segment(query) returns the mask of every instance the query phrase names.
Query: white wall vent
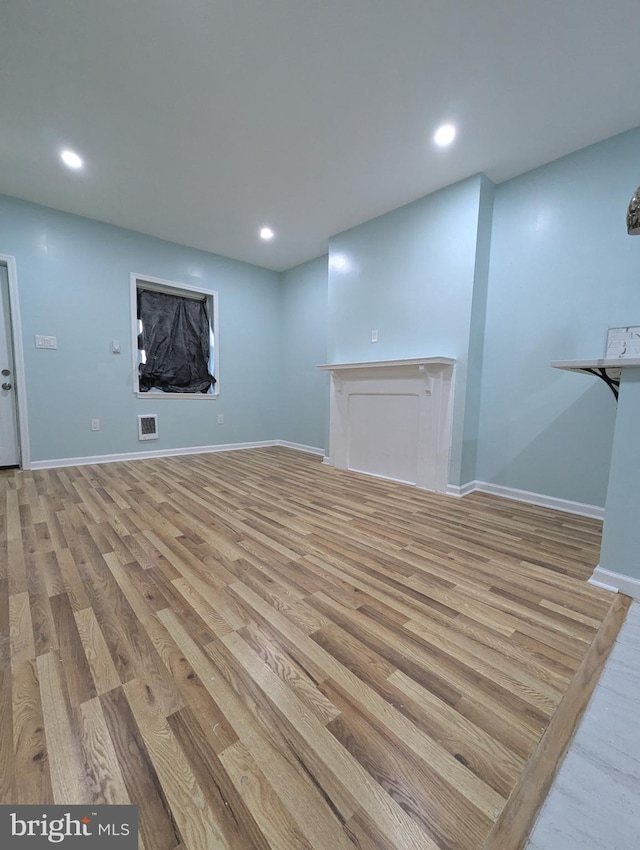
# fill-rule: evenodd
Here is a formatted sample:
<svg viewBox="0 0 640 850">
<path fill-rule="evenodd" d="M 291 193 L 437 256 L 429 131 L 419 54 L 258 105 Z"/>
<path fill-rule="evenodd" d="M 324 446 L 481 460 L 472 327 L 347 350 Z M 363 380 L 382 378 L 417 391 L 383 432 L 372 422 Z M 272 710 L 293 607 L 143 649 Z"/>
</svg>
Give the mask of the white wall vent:
<svg viewBox="0 0 640 850">
<path fill-rule="evenodd" d="M 158 435 L 157 414 L 137 415 L 138 429 L 138 438 L 140 441 L 158 439 Z"/>
</svg>

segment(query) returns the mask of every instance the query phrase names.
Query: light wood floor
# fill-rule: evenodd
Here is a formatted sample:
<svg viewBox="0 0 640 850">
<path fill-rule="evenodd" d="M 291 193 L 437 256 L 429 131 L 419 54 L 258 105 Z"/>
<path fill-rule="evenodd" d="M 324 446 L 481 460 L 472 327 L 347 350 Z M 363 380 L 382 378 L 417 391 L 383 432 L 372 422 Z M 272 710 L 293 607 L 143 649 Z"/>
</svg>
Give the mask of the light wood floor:
<svg viewBox="0 0 640 850">
<path fill-rule="evenodd" d="M 511 816 L 505 801 L 527 791 L 521 779 L 540 756 L 540 740 L 561 703 L 589 688 L 588 650 L 604 620 L 613 639 L 624 613 L 612 614 L 612 595 L 584 583 L 597 562 L 600 526 L 594 521 L 478 494 L 458 500 L 331 469 L 312 456 L 272 448 L 31 472 L 0 471 L 0 803 L 138 803 L 142 843 L 146 850 L 354 850 L 477 850 L 483 846 L 516 847 L 499 833 Z M 566 739 L 572 718 L 549 726 Z"/>
</svg>

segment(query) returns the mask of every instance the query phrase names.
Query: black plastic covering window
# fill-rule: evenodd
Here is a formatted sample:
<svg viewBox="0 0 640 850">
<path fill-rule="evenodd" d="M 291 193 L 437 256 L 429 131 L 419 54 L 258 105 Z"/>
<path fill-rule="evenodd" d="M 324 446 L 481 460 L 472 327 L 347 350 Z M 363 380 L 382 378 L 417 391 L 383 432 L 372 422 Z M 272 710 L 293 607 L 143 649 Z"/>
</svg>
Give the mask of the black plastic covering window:
<svg viewBox="0 0 640 850">
<path fill-rule="evenodd" d="M 142 324 L 142 330 L 138 338 L 138 348 L 145 351 L 147 362 L 139 364 L 139 390 L 146 393 L 153 388 L 170 393 L 207 393 L 216 380 L 209 372 L 210 340 L 210 326 L 205 302 L 149 290 L 137 290 L 137 315 Z"/>
</svg>

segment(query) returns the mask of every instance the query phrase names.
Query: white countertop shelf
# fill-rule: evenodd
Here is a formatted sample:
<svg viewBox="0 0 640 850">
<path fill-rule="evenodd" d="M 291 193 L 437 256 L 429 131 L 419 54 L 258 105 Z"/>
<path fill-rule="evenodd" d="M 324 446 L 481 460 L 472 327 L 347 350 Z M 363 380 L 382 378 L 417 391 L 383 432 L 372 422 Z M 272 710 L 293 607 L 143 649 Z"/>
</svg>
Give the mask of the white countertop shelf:
<svg viewBox="0 0 640 850">
<path fill-rule="evenodd" d="M 614 396 L 618 401 L 621 372 L 625 368 L 640 368 L 640 358 L 602 358 L 589 360 L 559 360 L 550 362 L 551 367 L 573 372 L 592 375 L 601 379 L 611 390 Z"/>
<path fill-rule="evenodd" d="M 595 369 L 617 369 L 633 367 L 640 367 L 640 358 L 600 358 L 602 359 L 582 360 L 562 360 L 552 361 L 550 365 L 555 368 L 572 371 L 588 372 Z"/>
</svg>

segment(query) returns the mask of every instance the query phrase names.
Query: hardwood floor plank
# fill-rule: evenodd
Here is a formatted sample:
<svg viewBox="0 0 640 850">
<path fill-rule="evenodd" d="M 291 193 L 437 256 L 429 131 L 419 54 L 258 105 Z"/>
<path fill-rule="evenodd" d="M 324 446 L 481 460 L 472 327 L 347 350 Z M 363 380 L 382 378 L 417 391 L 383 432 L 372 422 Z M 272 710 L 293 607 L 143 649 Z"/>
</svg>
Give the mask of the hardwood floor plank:
<svg viewBox="0 0 640 850">
<path fill-rule="evenodd" d="M 242 581 L 252 587 L 258 594 L 267 593 L 285 603 L 292 604 L 305 598 L 306 591 L 280 573 L 278 569 L 273 567 L 274 562 L 266 566 L 263 559 L 247 555 L 230 563 L 228 571 L 231 575 L 227 584 L 231 584 L 237 579 Z"/>
<path fill-rule="evenodd" d="M 51 598 L 51 608 L 58 641 L 60 656 L 71 706 L 76 707 L 96 696 L 96 690 L 69 599 L 65 593 Z"/>
<path fill-rule="evenodd" d="M 511 638 L 511 642 L 514 647 L 525 649 L 527 657 L 541 661 L 545 665 L 567 674 L 567 680 L 571 680 L 579 665 L 579 661 L 572 656 L 567 656 L 560 646 L 535 638 L 528 634 L 515 630 Z"/>
<path fill-rule="evenodd" d="M 153 548 L 146 539 L 139 533 L 130 534 L 123 531 L 119 525 L 116 518 L 114 517 L 109 520 L 115 533 L 121 535 L 125 541 L 127 549 L 129 550 L 136 563 L 144 570 L 150 569 L 156 566 L 161 566 L 161 562 L 165 560 L 160 557 L 154 557 L 153 552 Z"/>
<path fill-rule="evenodd" d="M 289 654 L 258 627 L 246 627 L 238 632 L 243 639 L 263 661 L 296 695 L 316 716 L 321 723 L 326 723 L 333 719 L 339 712 L 331 702 L 320 691 L 317 684 L 299 664 Z"/>
<path fill-rule="evenodd" d="M 18 494 L 15 489 L 8 489 L 6 492 L 6 536 L 7 541 L 16 540 L 21 540 L 22 536 L 22 532 L 19 505 Z M 21 589 L 17 588 L 12 592 L 21 592 Z"/>
<path fill-rule="evenodd" d="M 17 593 L 23 593 L 27 588 L 27 570 L 25 562 L 26 560 L 22 539 L 7 536 L 7 558 L 6 565 L 9 582 L 9 592 L 12 596 Z M 7 534 L 8 536 L 9 530 L 7 527 Z"/>
<path fill-rule="evenodd" d="M 439 848 L 461 848 L 478 845 L 494 821 L 497 811 L 491 819 L 472 805 L 434 769 L 425 761 L 419 760 L 400 738 L 387 732 L 373 716 L 350 699 L 329 680 L 321 685 L 324 692 L 340 710 L 340 714 L 327 727 L 331 732 L 375 780 L 424 831 Z"/>
<path fill-rule="evenodd" d="M 38 656 L 37 665 L 52 786 L 55 804 L 75 804 L 90 803 L 91 796 L 78 737 L 76 732 L 65 684 L 61 658 L 56 650 Z"/>
<path fill-rule="evenodd" d="M 92 802 L 99 804 L 114 805 L 125 805 L 138 802 L 130 798 L 120 766 L 117 753 L 110 735 L 100 699 L 95 697 L 79 706 L 79 732 L 84 754 L 86 768 L 92 796 Z"/>
<path fill-rule="evenodd" d="M 380 656 L 365 643 L 359 640 L 353 635 L 334 623 L 331 627 L 320 630 L 312 635 L 312 639 L 330 655 L 364 682 L 375 687 L 381 680 L 385 680 L 395 672 L 397 668 L 388 660 Z M 461 695 L 453 689 L 446 689 L 447 703 L 456 704 Z M 444 682 L 441 687 L 434 687 L 433 691 L 442 691 L 445 687 Z"/>
<path fill-rule="evenodd" d="M 15 781 L 11 802 L 17 804 L 50 804 L 54 802 L 44 718 L 35 655 L 27 659 L 12 658 L 13 745 L 12 757 Z"/>
<path fill-rule="evenodd" d="M 157 775 L 122 687 L 100 696 L 100 701 L 129 798 L 139 806 L 139 821 L 140 833 L 147 848 L 155 850 L 173 850 L 180 842 L 176 826 Z"/>
<path fill-rule="evenodd" d="M 27 572 L 27 585 L 30 604 L 33 633 L 36 655 L 44 654 L 56 649 L 58 645 L 49 597 L 44 579 L 37 565 L 37 561 L 34 558 Z"/>
<path fill-rule="evenodd" d="M 240 741 L 222 753 L 221 759 L 226 770 L 252 818 L 268 842 L 268 846 L 277 850 L 314 850 L 314 845 L 310 844 L 298 827 L 292 816 L 265 777 L 245 746 Z"/>
<path fill-rule="evenodd" d="M 568 681 L 575 672 L 575 665 L 561 664 L 553 664 L 549 658 L 532 653 L 521 651 L 514 639 L 515 631 L 507 639 L 489 628 L 483 627 L 463 615 L 459 615 L 447 624 L 447 631 L 454 641 L 469 639 L 472 643 L 467 645 L 473 646 L 476 651 L 478 643 L 482 648 L 486 648 L 500 657 L 516 663 L 519 668 L 541 681 L 550 685 L 562 693 L 566 688 Z M 422 619 L 419 626 L 424 625 Z"/>
<path fill-rule="evenodd" d="M 121 680 L 116 669 L 93 608 L 87 607 L 75 612 L 74 616 L 85 656 L 91 672 L 97 693 L 102 694 L 121 686 Z"/>
<path fill-rule="evenodd" d="M 198 626 L 201 622 L 211 632 L 208 636 L 200 629 L 200 635 L 204 635 L 203 640 L 209 641 L 218 635 L 231 633 L 234 629 L 219 611 L 212 607 L 202 595 L 192 585 L 187 579 L 180 578 L 173 581 L 173 586 L 186 602 L 199 616 Z"/>
<path fill-rule="evenodd" d="M 329 557 L 325 554 L 322 559 L 309 555 L 306 560 L 323 570 L 323 575 L 337 578 L 340 589 L 357 595 L 357 605 L 350 607 L 359 607 L 369 597 L 403 616 L 407 620 L 425 617 L 431 618 L 436 614 L 441 614 L 452 619 L 457 615 L 458 609 L 449 605 L 445 605 L 423 593 L 415 597 L 406 595 L 396 588 L 383 582 L 376 577 L 368 574 L 364 571 L 344 564 L 341 559 Z M 339 595 L 336 599 L 342 605 L 343 601 Z"/>
<path fill-rule="evenodd" d="M 319 593 L 313 598 L 322 610 L 331 610 L 335 621 L 354 636 L 356 635 L 371 648 L 419 683 L 438 694 L 445 701 L 457 705 L 461 694 L 472 695 L 477 702 L 491 707 L 510 718 L 518 717 L 521 725 L 529 727 L 533 734 L 540 733 L 545 724 L 551 709 L 543 710 L 537 703 L 530 699 L 531 695 L 516 687 L 510 690 L 510 685 L 498 671 L 488 670 L 488 676 L 477 670 L 474 663 L 455 654 L 451 654 L 408 632 L 404 634 L 381 626 L 358 612 L 352 612 Z"/>
<path fill-rule="evenodd" d="M 211 746 L 210 737 L 205 734 L 200 719 L 188 708 L 183 708 L 168 718 L 170 727 L 178 743 L 185 754 L 196 779 L 205 796 L 207 802 L 214 814 L 230 850 L 269 850 L 270 846 L 238 789 L 225 769 L 219 753 L 228 753 L 233 743 L 218 752 Z"/>
<path fill-rule="evenodd" d="M 155 698 L 162 703 L 163 714 L 167 716 L 182 707 L 182 700 L 177 687 L 156 647 L 165 648 L 165 630 L 160 627 L 152 610 L 114 553 L 105 553 L 104 558 L 121 592 L 118 598 L 121 602 L 120 619 L 124 620 L 128 639 L 133 652 L 133 664 L 139 676 L 145 678 L 153 689 Z"/>
<path fill-rule="evenodd" d="M 40 504 L 46 525 L 51 548 L 54 552 L 59 551 L 65 548 L 66 544 L 65 538 L 57 516 L 58 501 L 50 497 L 46 491 L 40 495 Z M 62 592 L 65 587 L 60 587 L 57 592 Z"/>
<path fill-rule="evenodd" d="M 73 609 L 76 612 L 90 608 L 91 604 L 72 554 L 65 544 L 65 547 L 55 551 L 62 582 L 62 588 L 67 594 Z"/>
<path fill-rule="evenodd" d="M 345 825 L 345 829 L 349 835 L 354 845 L 360 850 L 394 850 L 394 845 L 390 843 L 364 811 L 360 810 L 353 815 Z M 431 850 L 436 846 L 432 843 L 425 846 L 425 850 Z"/>
<path fill-rule="evenodd" d="M 122 624 L 114 607 L 114 602 L 119 602 L 119 589 L 112 579 L 101 554 L 90 536 L 86 531 L 79 534 L 74 530 L 69 534 L 71 551 L 78 571 L 82 573 L 82 583 L 87 595 L 88 607 L 92 608 L 120 679 L 124 682 L 135 678 L 134 651 L 128 639 Z"/>
<path fill-rule="evenodd" d="M 36 655 L 29 595 L 26 591 L 9 597 L 10 648 L 12 663 L 17 663 L 24 660 L 34 659 Z"/>
<path fill-rule="evenodd" d="M 63 580 L 54 548 L 46 551 L 40 552 L 36 554 L 36 567 L 41 573 L 46 591 L 49 597 L 56 596 L 65 592 Z"/>
<path fill-rule="evenodd" d="M 242 699 L 226 680 L 220 664 L 216 665 L 193 641 L 172 612 L 166 610 L 159 615 L 182 649 L 212 697 L 233 726 L 241 742 L 250 750 L 252 757 L 280 799 L 295 801 L 296 810 L 304 814 L 304 832 L 312 837 L 314 846 L 321 846 L 322 840 L 338 850 L 352 850 L 342 831 L 343 818 L 341 811 L 350 817 L 355 810 L 351 803 L 340 798 L 330 799 L 314 774 L 312 766 L 307 766 L 303 754 L 296 753 L 295 748 L 289 745 L 282 730 L 265 729 L 247 704 L 245 696 L 247 688 L 242 686 Z M 260 719 L 264 721 L 264 712 L 257 706 Z M 284 744 L 277 747 L 282 739 Z"/>
<path fill-rule="evenodd" d="M 294 725 L 309 747 L 314 750 L 334 776 L 340 777 L 340 781 L 389 839 L 393 838 L 398 848 L 424 848 L 424 835 L 379 784 L 370 782 L 365 771 L 357 761 L 348 758 L 344 748 L 335 746 L 335 740 L 313 716 L 302 710 L 299 702 L 279 679 L 257 657 L 236 633 L 221 639 L 279 710 Z"/>
<path fill-rule="evenodd" d="M 403 626 L 404 630 L 425 639 L 429 644 L 444 652 L 454 652 L 457 659 L 498 684 L 521 695 L 526 700 L 545 712 L 554 710 L 561 698 L 562 691 L 533 675 L 528 675 L 522 666 L 497 653 L 470 640 L 458 637 L 453 629 L 448 631 L 445 639 L 441 628 L 427 627 L 424 623 L 409 622 Z"/>
<path fill-rule="evenodd" d="M 166 718 L 162 716 L 149 691 L 149 686 L 139 680 L 133 680 L 123 686 L 135 719 L 183 841 L 192 850 L 208 850 L 212 845 L 223 850 L 229 850 L 229 845 L 209 806 L 184 753 L 171 730 Z"/>
<path fill-rule="evenodd" d="M 389 688 L 382 691 L 385 698 L 397 707 L 417 725 L 429 734 L 459 761 L 506 799 L 524 769 L 525 759 L 506 746 L 415 682 L 400 671 L 396 671 L 388 677 Z"/>
<path fill-rule="evenodd" d="M 309 747 L 297 724 L 271 700 L 269 696 L 236 656 L 221 640 L 206 646 L 207 654 L 249 710 L 253 721 L 295 771 L 300 772 L 311 782 L 314 792 L 318 792 L 329 811 L 325 813 L 333 827 L 336 820 L 341 825 L 357 810 L 357 804 L 351 792 L 327 766 L 315 749 Z"/>
</svg>

